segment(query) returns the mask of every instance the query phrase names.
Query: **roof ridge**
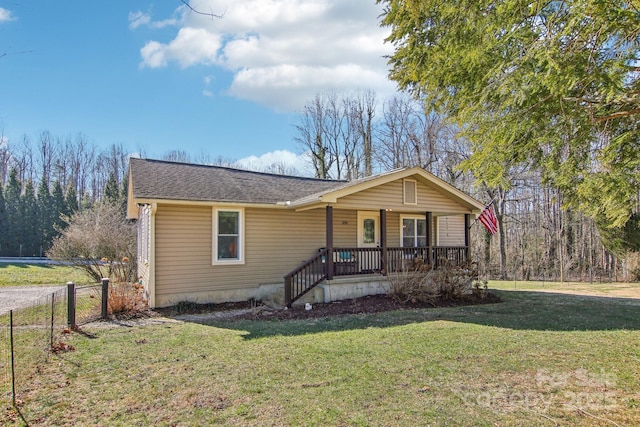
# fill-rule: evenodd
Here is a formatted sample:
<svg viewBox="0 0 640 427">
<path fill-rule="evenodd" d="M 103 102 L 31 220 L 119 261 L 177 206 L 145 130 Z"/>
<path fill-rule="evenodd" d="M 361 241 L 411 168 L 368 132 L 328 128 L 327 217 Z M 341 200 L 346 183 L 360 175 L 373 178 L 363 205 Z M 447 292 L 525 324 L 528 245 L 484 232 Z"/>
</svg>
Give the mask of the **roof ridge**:
<svg viewBox="0 0 640 427">
<path fill-rule="evenodd" d="M 142 161 L 149 162 L 188 167 L 199 167 L 204 168 L 225 170 L 227 171 L 244 173 L 282 178 L 289 178 L 321 182 L 334 183 L 347 183 L 347 180 L 342 180 L 322 178 L 301 176 L 293 175 L 272 173 L 239 168 L 237 167 L 231 167 L 216 165 L 182 162 L 166 160 L 147 158 L 131 157 L 130 160 Z"/>
</svg>

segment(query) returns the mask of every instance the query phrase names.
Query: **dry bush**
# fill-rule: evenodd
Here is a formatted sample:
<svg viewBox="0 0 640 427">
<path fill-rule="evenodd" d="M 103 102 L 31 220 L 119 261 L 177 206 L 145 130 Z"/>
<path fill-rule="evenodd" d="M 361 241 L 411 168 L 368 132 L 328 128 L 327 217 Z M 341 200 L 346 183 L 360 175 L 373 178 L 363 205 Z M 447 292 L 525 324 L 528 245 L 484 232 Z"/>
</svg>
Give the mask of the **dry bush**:
<svg viewBox="0 0 640 427">
<path fill-rule="evenodd" d="M 437 300 L 450 300 L 461 299 L 472 293 L 482 296 L 486 295 L 486 282 L 483 287 L 481 282 L 477 281 L 476 269 L 463 266 L 456 266 L 445 262 L 436 269 L 411 264 L 401 272 L 389 275 L 389 295 L 395 300 L 403 304 L 412 303 L 433 303 Z"/>
<path fill-rule="evenodd" d="M 115 282 L 128 282 L 136 280 L 136 268 L 137 238 L 135 222 L 126 219 L 121 211 L 120 206 L 114 204 L 98 203 L 90 209 L 75 213 L 71 218 L 64 218 L 69 227 L 61 231 L 61 235 L 55 239 L 52 246 L 46 255 L 51 259 L 68 262 L 72 265 L 85 271 L 89 277 L 98 282 L 106 276 Z"/>
<path fill-rule="evenodd" d="M 108 310 L 108 314 L 112 315 L 117 314 L 130 313 L 142 311 L 148 307 L 144 287 L 142 284 L 122 283 L 113 283 L 109 285 Z"/>
<path fill-rule="evenodd" d="M 404 270 L 399 272 L 389 274 L 388 278 L 389 282 L 389 289 L 388 293 L 391 298 L 403 304 L 412 303 L 433 303 L 439 297 L 436 283 L 428 277 L 430 272 L 410 271 Z"/>
</svg>

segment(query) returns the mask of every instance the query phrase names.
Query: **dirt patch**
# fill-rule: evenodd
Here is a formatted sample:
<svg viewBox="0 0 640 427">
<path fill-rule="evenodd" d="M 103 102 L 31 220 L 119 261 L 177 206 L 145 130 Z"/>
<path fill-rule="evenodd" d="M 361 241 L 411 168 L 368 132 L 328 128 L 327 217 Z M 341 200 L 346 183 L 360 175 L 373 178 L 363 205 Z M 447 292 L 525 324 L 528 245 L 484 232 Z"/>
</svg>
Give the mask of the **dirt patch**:
<svg viewBox="0 0 640 427">
<path fill-rule="evenodd" d="M 319 318 L 333 316 L 339 316 L 374 313 L 406 309 L 461 306 L 501 302 L 500 298 L 489 291 L 482 299 L 471 294 L 463 299 L 453 300 L 441 300 L 435 301 L 431 304 L 403 304 L 396 301 L 387 295 L 376 295 L 347 300 L 313 304 L 310 310 L 306 309 L 305 305 L 297 305 L 289 309 L 275 309 L 252 302 L 214 304 L 199 305 L 194 304 L 189 308 L 182 307 L 179 313 L 176 307 L 171 307 L 157 310 L 161 315 L 187 321 L 205 318 L 213 318 L 221 320 L 281 320 Z"/>
</svg>

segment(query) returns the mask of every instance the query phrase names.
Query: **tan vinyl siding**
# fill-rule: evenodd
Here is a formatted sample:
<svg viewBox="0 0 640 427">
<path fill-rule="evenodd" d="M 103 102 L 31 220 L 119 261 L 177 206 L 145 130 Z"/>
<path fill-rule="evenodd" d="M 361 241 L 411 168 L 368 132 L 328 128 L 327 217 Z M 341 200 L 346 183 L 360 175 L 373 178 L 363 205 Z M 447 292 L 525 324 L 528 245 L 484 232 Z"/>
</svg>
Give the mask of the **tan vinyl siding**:
<svg viewBox="0 0 640 427">
<path fill-rule="evenodd" d="M 245 263 L 241 265 L 212 265 L 212 238 L 213 212 L 211 207 L 159 205 L 156 217 L 156 294 L 161 295 L 229 289 L 251 288 L 263 283 L 277 283 L 283 281 L 283 276 L 317 251 L 325 242 L 325 210 L 298 212 L 287 210 L 246 208 L 244 222 Z"/>
<path fill-rule="evenodd" d="M 438 239 L 437 241 L 439 246 L 464 246 L 464 215 L 457 215 L 455 216 L 441 216 L 437 218 L 438 222 Z"/>
<path fill-rule="evenodd" d="M 400 213 L 393 211 L 387 213 L 387 247 L 401 247 L 400 232 Z"/>
<path fill-rule="evenodd" d="M 409 212 L 424 212 L 428 211 L 435 212 L 460 213 L 469 212 L 464 207 L 429 187 L 422 182 L 417 181 L 417 205 L 411 205 L 404 204 L 403 189 L 403 180 L 398 180 L 380 186 L 362 191 L 339 199 L 336 205 L 337 208 L 346 209 L 372 210 L 387 209 L 401 210 Z"/>
<path fill-rule="evenodd" d="M 333 238 L 335 247 L 357 247 L 357 229 L 358 225 L 357 220 L 357 211 L 335 209 L 333 210 L 334 228 Z"/>
</svg>

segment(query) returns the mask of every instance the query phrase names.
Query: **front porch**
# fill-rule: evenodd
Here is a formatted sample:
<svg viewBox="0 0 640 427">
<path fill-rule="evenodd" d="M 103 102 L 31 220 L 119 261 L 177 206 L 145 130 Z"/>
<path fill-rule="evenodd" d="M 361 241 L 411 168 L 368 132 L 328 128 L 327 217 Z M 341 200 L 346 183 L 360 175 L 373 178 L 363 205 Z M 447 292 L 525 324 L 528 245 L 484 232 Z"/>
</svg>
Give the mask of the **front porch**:
<svg viewBox="0 0 640 427">
<path fill-rule="evenodd" d="M 361 228 L 366 229 L 370 216 L 362 224 L 358 224 L 360 236 L 358 238 L 359 247 L 334 247 L 334 227 L 333 206 L 326 206 L 326 247 L 320 248 L 318 252 L 284 277 L 285 285 L 285 304 L 290 307 L 292 303 L 323 282 L 337 277 L 369 275 L 373 274 L 385 276 L 389 273 L 404 271 L 412 267 L 418 262 L 435 269 L 444 263 L 462 266 L 469 258 L 469 234 L 470 214 L 464 214 L 464 246 L 434 246 L 433 212 L 423 212 L 423 234 L 416 233 L 416 238 L 412 241 L 407 242 L 401 239 L 401 243 L 407 246 L 387 246 L 387 209 L 381 209 L 376 215 L 379 220 L 374 229 L 370 231 L 372 245 L 365 246 Z"/>
</svg>

